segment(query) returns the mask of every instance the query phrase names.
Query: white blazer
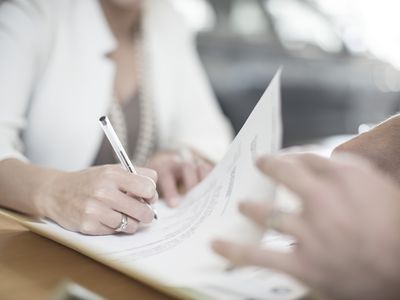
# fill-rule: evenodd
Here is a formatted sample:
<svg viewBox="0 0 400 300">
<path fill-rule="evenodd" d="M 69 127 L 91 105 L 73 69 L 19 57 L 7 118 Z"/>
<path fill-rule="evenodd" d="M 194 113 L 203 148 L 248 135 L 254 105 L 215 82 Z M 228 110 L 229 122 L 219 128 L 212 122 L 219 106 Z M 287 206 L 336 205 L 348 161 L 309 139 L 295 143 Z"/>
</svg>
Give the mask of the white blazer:
<svg viewBox="0 0 400 300">
<path fill-rule="evenodd" d="M 35 164 L 66 170 L 77 170 L 90 166 L 98 151 L 103 135 L 97 119 L 104 114 L 112 101 L 115 66 L 105 55 L 115 49 L 116 43 L 97 0 L 18 0 L 0 1 L 0 160 L 11 157 L 30 161 Z M 146 84 L 151 87 L 152 99 L 155 104 L 160 148 L 192 147 L 212 159 L 218 159 L 225 151 L 231 137 L 231 129 L 218 107 L 195 50 L 194 38 L 167 0 L 146 0 L 144 15 L 144 48 L 150 63 L 146 71 Z"/>
</svg>

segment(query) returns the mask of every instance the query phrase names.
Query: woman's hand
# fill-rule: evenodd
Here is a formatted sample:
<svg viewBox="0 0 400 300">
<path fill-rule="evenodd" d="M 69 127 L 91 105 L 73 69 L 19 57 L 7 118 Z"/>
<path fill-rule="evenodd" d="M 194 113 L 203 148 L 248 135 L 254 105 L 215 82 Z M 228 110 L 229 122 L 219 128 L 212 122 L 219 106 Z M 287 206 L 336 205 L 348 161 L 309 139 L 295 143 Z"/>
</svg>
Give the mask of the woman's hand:
<svg viewBox="0 0 400 300">
<path fill-rule="evenodd" d="M 249 203 L 241 205 L 242 212 L 262 226 L 266 226 L 266 220 L 281 232 L 294 236 L 298 243 L 290 253 L 282 253 L 260 248 L 258 245 L 241 245 L 224 241 L 216 241 L 213 245 L 214 250 L 238 265 L 257 265 L 285 272 L 299 279 L 329 299 L 372 299 L 398 299 L 400 292 L 399 278 L 400 270 L 400 193 L 396 184 L 369 164 L 358 158 L 338 157 L 332 161 L 313 155 L 289 155 L 281 157 L 265 157 L 259 160 L 258 165 L 261 171 L 278 183 L 283 184 L 299 196 L 304 207 L 300 214 L 277 214 L 272 206 Z"/>
<path fill-rule="evenodd" d="M 142 198 L 150 203 L 154 203 L 158 198 L 156 188 L 157 172 L 147 169 L 138 169 L 139 175 L 131 174 L 117 165 L 107 165 L 98 167 L 93 167 L 82 171 L 69 173 L 59 173 L 50 181 L 44 185 L 39 194 L 41 214 L 51 219 L 68 230 L 75 231 L 90 235 L 102 235 L 113 234 L 120 223 L 123 213 L 128 217 L 128 225 L 123 232 L 131 234 L 137 231 L 140 223 L 151 223 L 154 217 L 152 210 L 144 203 L 140 202 L 137 198 Z"/>
<path fill-rule="evenodd" d="M 203 179 L 204 179 L 213 168 L 213 164 L 198 155 L 187 149 L 186 149 L 181 153 L 170 151 L 160 152 L 154 155 L 148 162 L 147 167 L 156 170 L 159 175 L 158 188 L 161 196 L 171 208 L 178 205 L 178 198 L 198 184 Z"/>
</svg>

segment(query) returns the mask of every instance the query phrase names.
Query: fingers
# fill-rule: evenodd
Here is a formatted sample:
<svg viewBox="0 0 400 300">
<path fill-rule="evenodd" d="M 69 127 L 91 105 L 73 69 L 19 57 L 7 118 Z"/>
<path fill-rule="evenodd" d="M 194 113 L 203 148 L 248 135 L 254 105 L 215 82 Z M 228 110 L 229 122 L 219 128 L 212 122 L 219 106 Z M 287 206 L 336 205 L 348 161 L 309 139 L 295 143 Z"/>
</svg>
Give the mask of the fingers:
<svg viewBox="0 0 400 300">
<path fill-rule="evenodd" d="M 83 234 L 90 235 L 106 235 L 113 234 L 113 230 L 100 222 L 101 215 L 103 215 L 105 209 L 107 212 L 111 210 L 107 208 L 102 204 L 95 201 L 86 201 L 81 208 L 80 217 L 78 222 L 76 227 L 69 226 L 62 221 L 58 223 L 67 229 L 71 229 L 75 231 L 78 231 Z"/>
<path fill-rule="evenodd" d="M 146 168 L 137 168 L 137 171 L 139 175 L 151 178 L 155 183 L 158 181 L 158 175 L 156 171 L 152 169 Z"/>
<path fill-rule="evenodd" d="M 158 184 L 159 189 L 165 201 L 169 207 L 175 207 L 178 205 L 179 191 L 178 193 L 177 182 L 175 176 L 171 172 L 167 171 L 160 173 L 160 176 Z"/>
<path fill-rule="evenodd" d="M 299 215 L 286 213 L 282 212 L 277 212 L 272 203 L 248 202 L 244 202 L 239 204 L 239 210 L 247 217 L 252 220 L 261 227 L 265 229 L 272 229 L 291 236 L 296 237 L 297 240 L 303 241 L 308 235 L 307 228 L 305 222 Z"/>
<path fill-rule="evenodd" d="M 260 170 L 274 181 L 285 186 L 293 192 L 307 199 L 312 191 L 312 187 L 316 185 L 319 181 L 318 177 L 316 176 L 309 170 L 303 166 L 297 161 L 283 156 L 263 156 L 257 160 L 257 165 Z"/>
<path fill-rule="evenodd" d="M 92 235 L 94 236 L 115 234 L 117 232 L 115 230 L 120 224 L 122 216 L 121 214 L 107 209 L 107 213 L 99 212 L 98 219 L 100 220 L 86 220 L 80 225 L 79 232 L 86 235 Z M 133 219 L 128 218 L 128 224 L 126 228 L 122 232 L 129 234 L 133 234 L 137 231 L 139 227 L 139 223 Z"/>
<path fill-rule="evenodd" d="M 262 203 L 252 202 L 248 201 L 250 202 L 243 202 L 239 204 L 239 208 L 240 212 L 253 221 L 258 225 L 264 229 L 267 225 L 267 219 L 269 215 L 273 212 L 273 205 L 269 203 Z"/>
<path fill-rule="evenodd" d="M 114 210 L 109 206 L 104 203 L 93 201 L 87 201 L 82 209 L 81 219 L 78 226 L 77 231 L 89 235 L 105 235 L 114 234 L 116 228 L 120 225 L 122 218 L 122 213 Z M 128 226 L 122 231 L 131 234 L 135 233 L 139 226 L 139 218 L 145 222 L 151 217 L 146 216 L 148 209 L 146 209 L 146 213 L 143 213 L 143 207 L 134 207 L 125 208 L 122 203 L 119 208 L 128 216 Z M 124 197 L 129 198 L 132 203 L 139 202 L 120 192 L 119 191 Z M 136 217 L 133 218 L 126 213 L 127 211 Z M 140 206 L 144 204 L 139 203 Z M 119 201 L 123 201 L 120 198 Z"/>
<path fill-rule="evenodd" d="M 89 219 L 83 222 L 83 226 L 82 231 L 87 234 L 98 235 L 112 234 L 115 233 L 115 229 L 121 224 L 122 218 L 123 215 L 119 212 L 113 210 L 108 207 L 101 205 L 94 205 L 93 218 L 92 220 Z M 122 232 L 126 233 L 131 234 L 135 233 L 138 229 L 139 225 L 138 221 L 128 217 L 128 224 L 126 228 Z"/>
<path fill-rule="evenodd" d="M 121 223 L 123 215 L 119 212 L 114 211 L 109 209 L 101 209 L 103 210 L 99 212 L 99 219 L 101 223 L 102 224 L 106 226 L 113 231 L 111 232 L 115 234 L 115 229 L 118 228 Z M 128 216 L 127 221 L 128 222 L 126 227 L 122 232 L 126 233 L 131 234 L 135 233 L 138 230 L 139 226 L 139 222 L 129 217 Z"/>
<path fill-rule="evenodd" d="M 153 198 L 149 199 L 146 199 L 146 202 L 150 204 L 153 204 L 157 202 L 159 198 L 159 195 L 157 191 L 156 192 Z"/>
<path fill-rule="evenodd" d="M 344 153 L 336 155 L 334 158 L 330 159 L 314 154 L 298 154 L 281 156 L 276 164 L 269 168 L 282 168 L 279 170 L 272 170 L 271 173 L 278 174 L 275 178 L 279 176 L 279 172 L 290 172 L 294 175 L 292 178 L 284 178 L 281 175 L 281 183 L 285 185 L 301 196 L 307 210 L 311 199 L 320 201 L 325 198 L 335 190 L 340 192 L 352 179 L 361 177 L 366 172 L 370 172 L 374 169 L 372 164 L 366 160 L 353 154 Z M 296 169 L 302 169 L 303 178 L 299 179 L 300 172 L 296 173 Z M 265 169 L 269 167 L 265 165 L 268 158 L 260 163 Z M 285 164 L 288 166 L 286 170 L 281 170 L 285 168 Z M 292 164 L 292 168 L 288 165 Z"/>
<path fill-rule="evenodd" d="M 375 169 L 375 168 L 371 161 L 368 160 L 363 157 L 350 153 L 340 153 L 333 156 L 332 156 L 331 160 L 335 163 L 339 165 L 344 165 L 354 167 L 370 172 L 370 171 Z"/>
<path fill-rule="evenodd" d="M 181 175 L 183 183 L 185 188 L 185 192 L 187 192 L 193 188 L 199 183 L 210 173 L 213 168 L 213 165 L 201 158 L 195 158 L 189 161 L 185 161 L 181 163 Z"/>
<path fill-rule="evenodd" d="M 258 245 L 242 245 L 225 241 L 217 240 L 212 242 L 212 249 L 218 254 L 224 257 L 230 261 L 235 265 L 240 266 L 252 265 L 253 266 L 259 266 L 272 269 L 294 275 L 299 273 L 299 265 L 293 253 L 281 253 L 273 251 L 261 249 Z"/>
<path fill-rule="evenodd" d="M 116 183 L 119 189 L 130 194 L 148 200 L 153 200 L 156 196 L 156 185 L 154 181 L 150 177 L 132 174 L 125 172 L 116 176 Z"/>
<path fill-rule="evenodd" d="M 304 167 L 319 176 L 323 175 L 324 176 L 331 177 L 336 175 L 339 173 L 343 173 L 341 167 L 346 166 L 359 167 L 369 171 L 372 167 L 371 163 L 367 160 L 363 158 L 353 154 L 349 153 L 341 153 L 336 155 L 329 159 L 321 156 L 309 153 L 304 153 L 302 154 L 291 154 L 280 156 L 284 159 L 287 159 L 297 161 Z"/>
<path fill-rule="evenodd" d="M 198 169 L 197 167 L 198 173 L 198 177 L 202 180 L 212 171 L 213 167 L 214 166 L 210 163 L 206 162 L 202 160 L 201 160 L 197 163 Z"/>
<path fill-rule="evenodd" d="M 161 196 L 166 202 L 169 207 L 176 207 L 181 193 L 186 193 L 198 184 L 212 169 L 212 165 L 202 159 L 195 157 L 191 150 L 184 148 L 178 153 L 171 151 L 167 152 L 167 151 L 158 153 L 151 158 L 148 164 L 148 166 L 156 170 L 159 174 L 158 183 L 158 190 Z"/>
<path fill-rule="evenodd" d="M 200 182 L 201 178 L 199 172 L 199 163 L 203 161 L 202 159 L 198 158 L 193 151 L 187 148 L 184 148 L 179 151 L 176 161 L 179 165 L 182 182 L 184 186 L 184 191 L 186 192 L 190 190 Z"/>
<path fill-rule="evenodd" d="M 334 165 L 330 159 L 317 155 L 309 153 L 305 153 L 303 154 L 296 154 L 288 155 L 288 158 L 290 158 L 298 161 L 305 167 L 313 172 L 317 174 L 326 174 L 334 172 L 336 170 L 334 166 Z"/>
<path fill-rule="evenodd" d="M 196 164 L 192 161 L 188 162 L 184 162 L 181 164 L 182 180 L 185 188 L 185 192 L 189 191 L 190 190 L 195 186 L 196 186 L 200 179 L 198 176 L 198 169 Z"/>
<path fill-rule="evenodd" d="M 97 236 L 104 235 L 110 235 L 115 233 L 115 231 L 109 227 L 97 221 L 92 221 L 88 222 L 88 221 L 80 225 L 80 227 L 79 232 L 85 235 Z"/>
<path fill-rule="evenodd" d="M 106 196 L 104 201 L 106 201 L 108 206 L 114 210 L 121 213 L 125 214 L 130 217 L 140 222 L 145 223 L 151 223 L 154 219 L 154 213 L 146 203 L 143 203 L 138 200 L 127 195 L 122 192 L 118 191 L 114 191 L 110 190 Z"/>
<path fill-rule="evenodd" d="M 150 199 L 142 200 L 144 201 L 149 204 L 153 204 L 158 201 L 159 197 L 159 195 L 157 191 L 156 190 L 154 197 Z M 141 200 L 139 200 L 144 198 L 137 197 L 137 196 L 130 193 L 126 193 L 128 196 L 134 199 L 141 201 Z"/>
</svg>

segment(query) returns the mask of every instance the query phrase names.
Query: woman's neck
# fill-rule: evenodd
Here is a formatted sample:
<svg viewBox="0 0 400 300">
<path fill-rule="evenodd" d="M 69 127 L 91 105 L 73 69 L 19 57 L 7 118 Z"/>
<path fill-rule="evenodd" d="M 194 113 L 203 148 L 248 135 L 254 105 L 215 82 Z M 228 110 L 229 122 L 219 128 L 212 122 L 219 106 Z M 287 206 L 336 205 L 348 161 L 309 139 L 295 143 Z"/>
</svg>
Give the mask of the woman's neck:
<svg viewBox="0 0 400 300">
<path fill-rule="evenodd" d="M 135 1 L 128 6 L 119 5 L 110 0 L 99 0 L 105 16 L 107 20 L 111 30 L 119 43 L 131 42 L 134 36 L 134 32 L 137 30 L 140 23 L 141 1 Z"/>
</svg>

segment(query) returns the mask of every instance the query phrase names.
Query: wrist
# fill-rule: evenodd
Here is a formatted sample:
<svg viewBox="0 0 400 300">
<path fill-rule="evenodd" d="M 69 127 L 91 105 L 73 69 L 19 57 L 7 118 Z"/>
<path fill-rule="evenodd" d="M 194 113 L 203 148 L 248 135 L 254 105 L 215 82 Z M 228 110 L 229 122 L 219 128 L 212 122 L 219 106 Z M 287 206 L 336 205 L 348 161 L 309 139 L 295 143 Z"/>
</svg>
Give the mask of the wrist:
<svg viewBox="0 0 400 300">
<path fill-rule="evenodd" d="M 38 217 L 47 217 L 51 218 L 51 204 L 56 196 L 57 192 L 56 191 L 57 183 L 59 180 L 59 178 L 65 174 L 65 172 L 53 170 L 46 170 L 42 176 L 41 184 L 39 184 L 33 193 L 33 203 L 35 212 Z"/>
</svg>

